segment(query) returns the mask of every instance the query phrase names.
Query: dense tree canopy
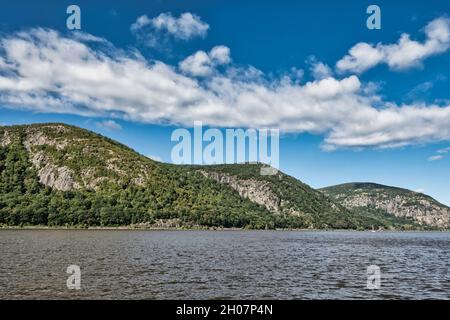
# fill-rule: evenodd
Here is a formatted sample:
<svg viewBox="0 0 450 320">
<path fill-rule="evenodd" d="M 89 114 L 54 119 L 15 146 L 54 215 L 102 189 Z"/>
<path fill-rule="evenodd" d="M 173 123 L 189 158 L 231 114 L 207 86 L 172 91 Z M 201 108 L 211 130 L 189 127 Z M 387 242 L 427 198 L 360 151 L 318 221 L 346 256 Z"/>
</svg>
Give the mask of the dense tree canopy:
<svg viewBox="0 0 450 320">
<path fill-rule="evenodd" d="M 0 224 L 12 225 L 87 226 L 118 226 L 154 222 L 160 219 L 176 219 L 185 226 L 231 227 L 260 229 L 271 228 L 312 228 L 367 229 L 373 226 L 386 228 L 393 227 L 400 228 L 411 223 L 375 212 L 369 214 L 347 210 L 320 192 L 287 175 L 280 173 L 273 176 L 263 176 L 259 174 L 260 164 L 205 166 L 178 166 L 156 162 L 140 155 L 124 145 L 82 129 L 59 124 L 52 125 L 15 126 L 8 129 L 9 144 L 0 145 Z M 219 183 L 202 175 L 199 170 L 227 173 L 240 179 L 264 180 L 269 183 L 271 190 L 284 201 L 283 211 L 270 212 L 264 207 L 242 197 L 228 185 Z M 39 183 L 38 169 L 31 161 L 30 156 L 43 153 L 53 165 L 66 167 L 73 171 L 81 187 L 62 192 Z M 27 144 L 30 134 L 47 137 L 51 143 Z M 87 171 L 89 182 L 100 181 L 95 188 L 87 188 L 80 177 Z M 141 184 L 133 182 L 140 176 L 146 177 Z M 5 127 L 0 127 L 0 139 L 5 133 Z"/>
</svg>

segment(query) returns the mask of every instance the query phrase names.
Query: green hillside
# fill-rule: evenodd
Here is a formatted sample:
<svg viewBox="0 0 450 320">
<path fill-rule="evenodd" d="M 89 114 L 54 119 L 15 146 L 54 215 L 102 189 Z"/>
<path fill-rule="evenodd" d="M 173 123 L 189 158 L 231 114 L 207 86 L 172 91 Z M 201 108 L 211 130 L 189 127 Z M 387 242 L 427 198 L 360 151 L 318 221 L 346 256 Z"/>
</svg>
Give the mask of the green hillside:
<svg viewBox="0 0 450 320">
<path fill-rule="evenodd" d="M 157 162 L 141 155 L 124 145 L 90 131 L 68 125 L 54 123 L 0 127 L 0 224 L 13 226 L 36 225 L 88 227 L 93 226 L 108 226 L 143 225 L 149 227 L 160 226 L 170 222 L 170 226 L 187 227 L 229 227 L 261 229 L 266 228 L 311 228 L 366 229 L 374 225 L 385 228 L 392 227 L 392 216 L 375 215 L 367 216 L 360 212 L 348 209 L 330 197 L 281 172 L 270 176 L 260 174 L 261 164 L 202 166 L 179 166 Z M 396 228 L 402 228 L 406 224 L 396 221 Z"/>
<path fill-rule="evenodd" d="M 440 203 L 431 197 L 424 194 L 401 188 L 382 185 L 374 183 L 347 183 L 320 189 L 323 193 L 340 203 L 352 212 L 368 217 L 387 219 L 393 226 L 397 227 L 401 225 L 406 226 L 411 229 L 416 229 L 421 226 L 442 229 L 448 229 L 450 226 L 450 208 Z"/>
</svg>

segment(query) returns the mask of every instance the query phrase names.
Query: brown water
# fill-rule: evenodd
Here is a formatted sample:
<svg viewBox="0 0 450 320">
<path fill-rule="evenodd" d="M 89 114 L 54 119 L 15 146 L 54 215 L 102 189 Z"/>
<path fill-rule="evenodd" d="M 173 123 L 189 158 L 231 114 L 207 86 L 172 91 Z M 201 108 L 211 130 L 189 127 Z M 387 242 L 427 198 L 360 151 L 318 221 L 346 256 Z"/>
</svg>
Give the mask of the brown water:
<svg viewBox="0 0 450 320">
<path fill-rule="evenodd" d="M 130 231 L 0 230 L 0 298 L 7 299 L 209 299 L 237 298 L 268 299 L 382 299 L 450 299 L 450 233 L 343 232 L 229 231 Z M 66 285 L 67 277 L 66 268 L 73 263 L 81 267 L 81 290 L 69 290 Z M 381 288 L 377 290 L 366 289 L 367 277 L 366 271 L 368 265 L 378 265 L 382 271 Z"/>
</svg>

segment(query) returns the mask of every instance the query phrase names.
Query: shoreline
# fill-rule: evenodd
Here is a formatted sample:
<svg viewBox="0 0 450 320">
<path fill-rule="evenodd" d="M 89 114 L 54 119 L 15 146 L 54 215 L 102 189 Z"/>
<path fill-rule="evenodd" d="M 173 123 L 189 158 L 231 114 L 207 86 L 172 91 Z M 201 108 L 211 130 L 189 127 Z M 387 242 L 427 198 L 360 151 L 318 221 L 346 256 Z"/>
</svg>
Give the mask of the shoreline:
<svg viewBox="0 0 450 320">
<path fill-rule="evenodd" d="M 102 227 L 98 226 L 92 227 L 78 227 L 72 226 L 68 227 L 60 226 L 47 226 L 43 225 L 29 226 L 5 226 L 0 226 L 0 230 L 51 230 L 83 231 L 257 231 L 261 232 L 268 231 L 286 231 L 309 232 L 316 232 L 320 231 L 333 232 L 372 232 L 371 229 L 362 230 L 350 229 L 311 229 L 307 228 L 301 229 L 256 229 L 234 228 L 212 227 L 146 227 L 130 226 L 108 227 Z M 396 229 L 392 230 L 385 229 L 373 231 L 374 233 L 387 232 L 450 232 L 450 230 L 398 230 Z"/>
</svg>

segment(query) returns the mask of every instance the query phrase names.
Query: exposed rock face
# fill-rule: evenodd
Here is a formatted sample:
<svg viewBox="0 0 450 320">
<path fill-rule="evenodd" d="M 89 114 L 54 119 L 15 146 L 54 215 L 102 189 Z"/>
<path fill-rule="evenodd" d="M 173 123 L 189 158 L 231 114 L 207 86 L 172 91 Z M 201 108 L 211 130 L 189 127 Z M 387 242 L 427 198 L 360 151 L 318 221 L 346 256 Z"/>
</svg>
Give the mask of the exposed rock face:
<svg viewBox="0 0 450 320">
<path fill-rule="evenodd" d="M 369 206 L 383 210 L 398 217 L 411 217 L 419 222 L 439 227 L 446 228 L 450 227 L 449 220 L 450 222 L 450 210 L 447 208 L 443 208 L 429 200 L 425 199 L 418 200 L 417 204 L 411 204 L 409 198 L 400 196 L 398 195 L 392 198 L 386 197 L 380 199 L 376 199 L 364 194 L 360 194 L 353 197 L 345 199 L 342 203 L 346 208 L 365 207 Z"/>
<path fill-rule="evenodd" d="M 0 138 L 0 146 L 3 147 L 8 146 L 11 142 L 11 138 L 8 131 L 5 131 L 3 135 Z"/>
<path fill-rule="evenodd" d="M 29 153 L 29 158 L 34 167 L 37 169 L 39 180 L 43 185 L 62 191 L 67 191 L 80 188 L 79 184 L 75 182 L 74 176 L 74 172 L 67 167 L 54 165 L 49 157 L 44 152 L 40 151 L 37 147 L 46 145 L 54 147 L 58 150 L 64 150 L 68 144 L 67 140 L 58 138 L 52 139 L 39 129 L 30 127 L 26 129 L 23 144 L 26 149 Z M 6 129 L 3 135 L 0 139 L 0 143 L 2 147 L 9 145 L 13 140 L 17 140 L 19 139 L 17 135 L 12 134 Z M 57 133 L 62 133 L 67 131 L 67 128 L 61 125 L 49 125 L 45 127 L 50 129 Z"/>
<path fill-rule="evenodd" d="M 299 217 L 298 221 L 300 226 L 311 226 L 345 228 L 352 228 L 363 224 L 359 222 L 361 215 L 367 213 L 381 220 L 388 214 L 399 217 L 410 217 L 423 224 L 443 228 L 450 228 L 450 209 L 431 198 L 425 195 L 402 189 L 366 183 L 356 183 L 326 188 L 320 192 L 285 174 L 260 169 L 259 165 L 252 166 L 246 165 L 206 167 L 196 169 L 205 177 L 227 185 L 235 190 L 238 194 L 225 192 L 217 197 L 221 201 L 223 195 L 237 202 L 243 201 L 237 195 L 261 206 L 273 213 L 293 217 Z M 191 166 L 183 171 L 151 161 L 119 143 L 74 127 L 55 124 L 8 127 L 0 127 L 0 146 L 7 147 L 6 152 L 16 151 L 11 146 L 19 147 L 21 159 L 28 160 L 27 166 L 34 168 L 41 184 L 60 191 L 92 189 L 99 192 L 120 189 L 125 190 L 133 185 L 154 188 L 157 192 L 171 188 L 176 192 L 184 187 L 171 186 L 170 182 L 178 178 L 185 179 L 185 174 L 193 174 Z M 200 190 L 206 179 L 193 179 L 196 184 L 194 190 Z M 275 173 L 279 176 L 263 177 L 268 173 Z M 399 221 L 409 227 L 412 221 Z M 256 207 L 255 212 L 267 212 Z M 212 198 L 218 189 L 211 190 Z M 361 207 L 366 210 L 347 210 Z M 391 215 L 387 220 L 394 220 Z M 174 211 L 179 209 L 174 205 Z M 419 227 L 416 222 L 413 227 Z"/>
<path fill-rule="evenodd" d="M 450 228 L 450 209 L 431 198 L 422 194 L 407 190 L 376 185 L 376 187 L 369 188 L 367 187 L 356 188 L 335 193 L 329 191 L 334 187 L 327 188 L 323 189 L 325 193 L 333 197 L 344 206 L 349 209 L 358 208 L 373 208 L 382 210 L 397 217 L 409 217 L 421 223 L 440 228 Z"/>
<path fill-rule="evenodd" d="M 216 172 L 208 172 L 201 170 L 200 172 L 205 176 L 213 179 L 218 182 L 227 184 L 238 192 L 241 197 L 249 199 L 251 201 L 264 206 L 271 212 L 278 213 L 281 209 L 281 199 L 272 191 L 270 187 L 270 183 L 265 181 L 260 181 L 252 179 L 243 180 L 238 178 L 234 176 Z"/>
<path fill-rule="evenodd" d="M 70 135 L 70 128 L 57 124 L 50 124 L 40 126 L 30 126 L 25 129 L 23 138 L 6 129 L 0 133 L 0 145 L 3 147 L 8 145 L 15 141 L 21 141 L 29 154 L 29 158 L 34 167 L 37 171 L 40 183 L 55 189 L 63 191 L 67 191 L 84 187 L 88 189 L 95 190 L 105 182 L 118 183 L 127 183 L 127 181 L 139 186 L 144 186 L 147 182 L 149 178 L 149 173 L 145 165 L 141 163 L 136 163 L 133 176 L 129 174 L 129 168 L 123 166 L 123 163 L 127 163 L 128 159 L 118 156 L 113 150 L 105 149 L 100 155 L 98 148 L 92 144 L 91 140 Z M 98 164 L 94 167 L 86 167 L 76 171 L 67 166 L 61 164 L 50 154 L 43 147 L 51 147 L 60 152 L 64 160 L 73 161 L 75 156 L 71 151 L 70 146 L 74 145 L 83 146 L 81 151 L 84 157 L 97 157 L 102 161 L 106 162 L 104 169 L 99 170 Z"/>
<path fill-rule="evenodd" d="M 49 164 L 40 169 L 38 173 L 40 181 L 42 184 L 61 191 L 68 191 L 74 189 L 78 189 L 79 187 L 74 181 L 73 176 L 73 172 L 66 167 L 59 167 Z"/>
<path fill-rule="evenodd" d="M 48 157 L 42 152 L 35 152 L 32 157 L 31 161 L 34 166 L 38 171 L 39 182 L 46 186 L 62 191 L 68 191 L 73 189 L 77 189 L 81 186 L 75 182 L 73 177 L 74 175 L 73 171 L 66 167 L 59 167 L 54 165 L 50 163 Z"/>
<path fill-rule="evenodd" d="M 24 144 L 27 150 L 31 151 L 32 150 L 32 146 L 36 146 L 47 145 L 52 146 L 58 149 L 58 150 L 62 150 L 67 146 L 68 142 L 67 140 L 58 141 L 58 140 L 48 138 L 44 133 L 38 130 L 31 129 L 27 129 L 27 137 L 25 141 L 24 140 Z"/>
<path fill-rule="evenodd" d="M 40 183 L 46 186 L 62 191 L 67 191 L 80 188 L 79 184 L 75 183 L 73 171 L 64 166 L 60 167 L 52 164 L 48 156 L 41 151 L 37 151 L 32 147 L 36 146 L 49 145 L 61 150 L 67 146 L 68 141 L 56 141 L 49 138 L 43 133 L 40 131 L 28 129 L 24 144 L 25 148 L 30 152 L 30 158 L 32 163 L 37 170 Z M 65 129 L 62 126 L 59 130 Z"/>
</svg>

